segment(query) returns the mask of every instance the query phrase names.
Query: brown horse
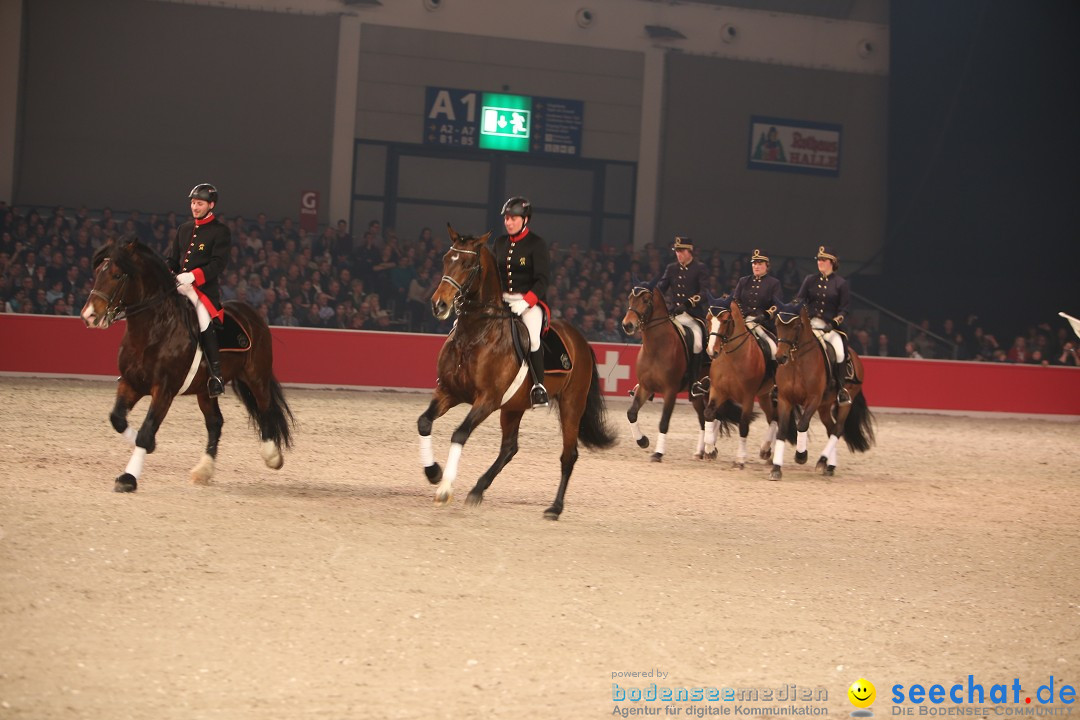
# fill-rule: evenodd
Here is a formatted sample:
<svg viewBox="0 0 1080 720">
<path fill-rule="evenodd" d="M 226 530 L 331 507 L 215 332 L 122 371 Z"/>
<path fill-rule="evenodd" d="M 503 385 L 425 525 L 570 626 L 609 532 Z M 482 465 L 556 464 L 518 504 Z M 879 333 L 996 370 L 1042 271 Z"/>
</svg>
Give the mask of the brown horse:
<svg viewBox="0 0 1080 720">
<path fill-rule="evenodd" d="M 774 384 L 774 367 L 768 362 L 755 336 L 746 323 L 738 303 L 731 302 L 730 307 L 710 306 L 707 316 L 708 339 L 707 350 L 711 358 L 709 398 L 705 408 L 705 420 L 712 420 L 726 403 L 733 403 L 739 406 L 739 443 L 734 462 L 740 469 L 744 468 L 747 456 L 747 438 L 750 424 L 755 419 L 754 406 L 755 398 L 762 410 L 769 425 L 765 439 L 758 453 L 763 460 L 771 456 L 778 429 L 775 409 L 771 394 Z M 716 437 L 709 437 L 706 444 L 706 452 L 713 451 Z"/>
<path fill-rule="evenodd" d="M 837 444 L 842 436 L 852 452 L 866 452 L 874 442 L 873 418 L 861 389 L 863 366 L 858 355 L 849 350 L 857 380 L 845 382 L 852 401 L 842 405 L 837 404 L 836 391 L 830 382 L 829 363 L 816 331 L 812 327 L 804 305 L 797 314 L 781 312 L 777 314 L 778 364 L 776 379 L 778 394 L 779 437 L 774 444 L 771 479 L 781 480 L 784 451 L 784 437 L 788 437 L 790 425 L 795 421 L 795 408 L 801 411 L 797 424 L 796 461 L 802 465 L 807 459 L 807 430 L 812 417 L 816 411 L 826 429 L 829 438 L 815 466 L 827 476 L 833 476 L 837 463 Z"/>
<path fill-rule="evenodd" d="M 622 320 L 622 328 L 628 336 L 640 330 L 642 335 L 642 344 L 637 357 L 636 368 L 638 384 L 633 391 L 633 401 L 626 414 L 638 447 L 647 448 L 649 441 L 639 428 L 637 423 L 639 408 L 656 393 L 664 397 L 655 452 L 651 456 L 652 461 L 661 463 L 666 449 L 666 436 L 678 393 L 688 388 L 690 384 L 699 378 L 687 378 L 687 343 L 683 340 L 681 326 L 670 318 L 663 295 L 655 286 L 637 285 L 630 290 L 627 310 Z M 691 403 L 696 413 L 700 430 L 694 457 L 699 460 L 704 457 L 705 435 L 704 396 L 697 397 L 691 396 Z"/>
<path fill-rule="evenodd" d="M 438 381 L 430 404 L 418 420 L 421 461 L 428 481 L 437 485 L 435 500 L 439 505 L 449 502 L 462 449 L 474 429 L 492 413 L 499 410 L 503 438 L 497 458 L 469 492 L 465 503 L 478 506 L 495 477 L 517 452 L 519 427 L 524 414 L 530 407 L 527 363 L 515 352 L 514 325 L 528 351 L 528 330 L 503 302 L 494 256 L 486 245 L 490 232 L 481 237 L 461 236 L 448 224 L 451 246 L 443 258 L 444 274 L 431 299 L 433 315 L 443 320 L 456 311 L 458 318 L 437 359 Z M 557 520 L 563 510 L 567 486 L 578 456 L 578 440 L 590 449 L 610 448 L 617 438 L 606 425 L 595 355 L 590 345 L 575 327 L 555 319 L 545 340 L 545 355 L 561 361 L 562 370 L 545 372 L 544 384 L 559 412 L 562 434 L 561 477 L 555 501 L 543 514 L 548 519 Z M 471 409 L 453 433 L 445 471 L 434 461 L 431 440 L 432 423 L 459 403 L 471 403 Z M 559 339 L 564 347 L 555 354 L 551 349 Z"/>
<path fill-rule="evenodd" d="M 156 433 L 177 395 L 196 395 L 209 437 L 205 453 L 190 473 L 193 483 L 207 483 L 212 476 L 223 422 L 217 399 L 207 396 L 207 368 L 198 344 L 196 312 L 190 302 L 176 292 L 176 280 L 156 252 L 134 238 L 123 238 L 99 249 L 94 257 L 94 287 L 80 314 L 88 328 L 107 328 L 120 317 L 128 321 L 118 357 L 120 375 L 115 403 L 110 416 L 111 425 L 135 448 L 124 473 L 115 479 L 115 492 L 134 492 L 146 455 L 155 451 Z M 262 440 L 262 457 L 269 468 L 278 469 L 283 465 L 282 449 L 291 446 L 292 414 L 272 370 L 272 341 L 269 328 L 250 305 L 237 302 L 226 302 L 225 311 L 240 325 L 236 350 L 222 344 L 223 381 L 231 380 Z M 137 434 L 128 424 L 127 415 L 139 399 L 149 394 L 151 404 Z"/>
</svg>

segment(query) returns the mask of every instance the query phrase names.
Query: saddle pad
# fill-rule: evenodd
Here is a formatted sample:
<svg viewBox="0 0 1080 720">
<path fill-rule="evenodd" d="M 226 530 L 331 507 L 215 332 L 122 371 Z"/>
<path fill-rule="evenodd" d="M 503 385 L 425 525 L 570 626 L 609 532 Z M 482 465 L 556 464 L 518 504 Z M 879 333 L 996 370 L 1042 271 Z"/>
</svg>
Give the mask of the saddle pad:
<svg viewBox="0 0 1080 720">
<path fill-rule="evenodd" d="M 542 336 L 541 340 L 545 373 L 568 373 L 572 367 L 572 362 L 564 341 L 561 336 L 557 325 L 552 325 L 547 333 Z"/>
<path fill-rule="evenodd" d="M 217 329 L 220 351 L 242 352 L 249 350 L 251 346 L 251 340 L 248 331 L 240 324 L 229 310 L 226 302 L 223 325 Z"/>
</svg>

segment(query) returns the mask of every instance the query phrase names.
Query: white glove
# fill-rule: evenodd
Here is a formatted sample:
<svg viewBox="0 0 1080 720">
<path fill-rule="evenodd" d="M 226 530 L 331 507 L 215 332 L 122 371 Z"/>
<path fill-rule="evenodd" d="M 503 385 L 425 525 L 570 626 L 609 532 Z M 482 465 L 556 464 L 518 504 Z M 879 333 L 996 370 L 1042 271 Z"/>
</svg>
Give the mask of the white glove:
<svg viewBox="0 0 1080 720">
<path fill-rule="evenodd" d="M 176 276 L 176 281 L 177 285 L 192 284 L 194 283 L 195 277 L 192 272 L 182 272 Z"/>
<path fill-rule="evenodd" d="M 521 316 L 531 307 L 525 299 L 518 299 L 510 302 L 509 305 L 510 310 L 517 315 Z"/>
</svg>

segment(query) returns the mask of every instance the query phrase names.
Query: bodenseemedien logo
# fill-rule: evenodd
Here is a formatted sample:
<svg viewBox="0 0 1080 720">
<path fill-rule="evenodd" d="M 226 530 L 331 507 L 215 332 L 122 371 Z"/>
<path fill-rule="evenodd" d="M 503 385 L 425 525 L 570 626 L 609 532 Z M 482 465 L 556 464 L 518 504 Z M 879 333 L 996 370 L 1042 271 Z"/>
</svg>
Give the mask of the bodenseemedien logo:
<svg viewBox="0 0 1080 720">
<path fill-rule="evenodd" d="M 856 709 L 850 714 L 854 717 L 873 717 L 874 713 L 869 709 L 876 699 L 876 688 L 872 683 L 864 678 L 858 678 L 848 689 L 848 696 L 849 700 Z"/>
</svg>

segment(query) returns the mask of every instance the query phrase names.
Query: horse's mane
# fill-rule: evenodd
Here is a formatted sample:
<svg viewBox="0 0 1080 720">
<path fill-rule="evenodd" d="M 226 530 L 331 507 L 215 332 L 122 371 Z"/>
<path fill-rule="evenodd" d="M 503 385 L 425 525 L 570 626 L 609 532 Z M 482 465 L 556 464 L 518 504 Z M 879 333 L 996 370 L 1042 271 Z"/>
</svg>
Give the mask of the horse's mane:
<svg viewBox="0 0 1080 720">
<path fill-rule="evenodd" d="M 137 237 L 129 235 L 116 239 L 113 243 L 104 245 L 95 252 L 92 266 L 97 267 L 104 259 L 110 258 L 122 272 L 132 277 L 140 277 L 155 289 L 168 288 L 175 285 L 175 281 L 163 258 L 152 248 L 141 242 Z"/>
</svg>

